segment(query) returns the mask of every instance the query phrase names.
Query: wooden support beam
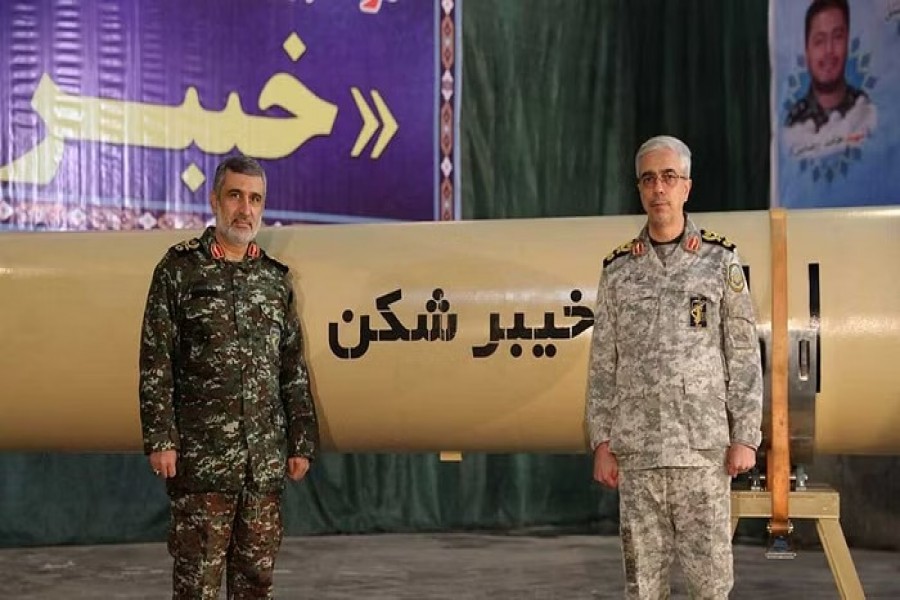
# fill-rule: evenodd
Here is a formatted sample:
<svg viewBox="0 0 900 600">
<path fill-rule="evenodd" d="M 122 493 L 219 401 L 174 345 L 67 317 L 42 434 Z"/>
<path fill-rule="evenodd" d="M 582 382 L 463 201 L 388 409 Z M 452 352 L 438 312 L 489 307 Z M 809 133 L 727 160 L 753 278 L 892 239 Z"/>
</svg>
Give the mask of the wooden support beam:
<svg viewBox="0 0 900 600">
<path fill-rule="evenodd" d="M 790 461 L 788 410 L 788 286 L 787 263 L 787 234 L 786 211 L 782 209 L 771 209 L 770 214 L 772 297 L 771 317 L 772 337 L 771 372 L 771 431 L 768 439 L 770 444 L 767 454 L 767 487 L 771 494 L 771 518 L 769 522 L 769 532 L 772 537 L 789 536 L 791 529 L 789 521 Z"/>
<path fill-rule="evenodd" d="M 790 492 L 790 508 L 789 517 L 800 519 L 815 519 L 818 533 L 830 568 L 842 600 L 865 600 L 865 595 L 840 525 L 840 496 L 835 490 L 828 488 L 810 488 L 810 490 Z M 769 491 L 732 491 L 732 536 L 741 518 L 767 518 L 772 516 L 773 499 Z"/>
</svg>

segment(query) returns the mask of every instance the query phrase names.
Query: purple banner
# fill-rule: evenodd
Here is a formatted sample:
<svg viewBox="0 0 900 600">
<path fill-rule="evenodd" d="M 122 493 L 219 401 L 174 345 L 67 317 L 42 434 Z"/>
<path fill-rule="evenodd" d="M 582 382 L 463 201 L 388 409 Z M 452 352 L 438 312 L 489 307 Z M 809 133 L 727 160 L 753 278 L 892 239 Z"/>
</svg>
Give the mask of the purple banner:
<svg viewBox="0 0 900 600">
<path fill-rule="evenodd" d="M 242 153 L 259 158 L 269 178 L 266 218 L 269 223 L 455 219 L 458 215 L 457 138 L 459 3 L 448 0 L 143 0 L 18 0 L 0 3 L 0 228 L 26 230 L 138 229 L 200 227 L 211 219 L 207 200 L 215 165 L 227 154 Z"/>
</svg>

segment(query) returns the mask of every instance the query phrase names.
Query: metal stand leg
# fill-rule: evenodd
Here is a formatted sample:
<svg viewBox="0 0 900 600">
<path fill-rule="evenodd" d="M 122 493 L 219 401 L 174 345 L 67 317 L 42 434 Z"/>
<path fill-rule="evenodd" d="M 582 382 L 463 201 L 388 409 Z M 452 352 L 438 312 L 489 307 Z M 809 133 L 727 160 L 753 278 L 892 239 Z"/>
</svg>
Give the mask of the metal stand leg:
<svg viewBox="0 0 900 600">
<path fill-rule="evenodd" d="M 834 519 L 817 518 L 817 530 L 838 589 L 843 599 L 860 599 L 865 598 L 864 592 L 838 520 Z"/>
<path fill-rule="evenodd" d="M 815 519 L 818 533 L 838 590 L 843 600 L 860 600 L 866 598 L 840 525 L 839 495 L 835 490 L 828 488 L 809 488 L 805 491 L 794 491 L 789 493 L 789 518 Z M 771 518 L 771 497 L 768 491 L 732 491 L 732 536 L 735 531 L 740 518 Z"/>
</svg>

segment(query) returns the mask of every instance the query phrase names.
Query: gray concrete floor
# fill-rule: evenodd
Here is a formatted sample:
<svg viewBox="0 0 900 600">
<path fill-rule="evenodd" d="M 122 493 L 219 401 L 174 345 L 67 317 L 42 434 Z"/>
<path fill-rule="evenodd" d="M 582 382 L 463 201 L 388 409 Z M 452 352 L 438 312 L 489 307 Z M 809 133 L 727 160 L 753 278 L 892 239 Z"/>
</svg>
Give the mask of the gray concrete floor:
<svg viewBox="0 0 900 600">
<path fill-rule="evenodd" d="M 343 600 L 361 598 L 380 600 L 445 598 L 450 599 L 517 599 L 528 600 L 621 598 L 623 581 L 619 543 L 616 537 L 580 535 L 456 534 L 389 534 L 357 536 L 294 537 L 285 539 L 277 564 L 276 591 L 279 599 Z M 170 559 L 163 543 L 148 544 L 0 549 L 0 598 L 22 600 L 164 599 L 170 596 Z M 769 597 L 819 599 L 839 597 L 822 550 L 801 551 L 797 559 L 786 561 L 767 561 L 763 546 L 735 545 L 736 584 L 731 598 L 754 599 Z M 900 553 L 853 549 L 853 559 L 868 598 L 900 598 Z M 673 598 L 686 598 L 684 582 L 676 569 L 673 575 Z"/>
</svg>

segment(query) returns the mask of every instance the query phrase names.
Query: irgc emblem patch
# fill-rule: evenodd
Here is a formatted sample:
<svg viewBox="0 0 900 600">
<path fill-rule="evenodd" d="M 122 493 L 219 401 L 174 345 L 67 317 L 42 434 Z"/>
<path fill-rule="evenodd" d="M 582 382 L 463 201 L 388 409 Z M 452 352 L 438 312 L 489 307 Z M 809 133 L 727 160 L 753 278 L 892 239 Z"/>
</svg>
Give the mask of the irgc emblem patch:
<svg viewBox="0 0 900 600">
<path fill-rule="evenodd" d="M 702 296 L 693 296 L 690 300 L 690 326 L 693 328 L 703 328 L 707 327 L 707 315 L 708 299 Z"/>
<path fill-rule="evenodd" d="M 727 275 L 727 282 L 729 286 L 734 292 L 739 293 L 743 291 L 745 284 L 742 267 L 735 263 L 729 264 Z"/>
</svg>

